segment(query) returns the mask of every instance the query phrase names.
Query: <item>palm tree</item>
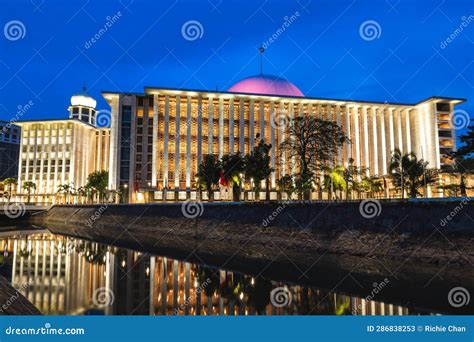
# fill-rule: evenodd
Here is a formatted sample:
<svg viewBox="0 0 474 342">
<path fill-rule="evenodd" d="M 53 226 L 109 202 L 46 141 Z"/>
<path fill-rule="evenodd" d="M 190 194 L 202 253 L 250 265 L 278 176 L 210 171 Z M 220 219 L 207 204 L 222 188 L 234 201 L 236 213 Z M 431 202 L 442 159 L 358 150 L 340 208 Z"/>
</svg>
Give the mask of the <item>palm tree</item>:
<svg viewBox="0 0 474 342">
<path fill-rule="evenodd" d="M 74 188 L 72 184 L 72 183 L 68 184 L 62 184 L 58 185 L 58 188 L 57 193 L 59 194 L 63 194 L 64 198 L 64 202 L 69 203 L 71 194 L 74 192 Z"/>
<path fill-rule="evenodd" d="M 394 185 L 402 190 L 402 199 L 405 188 L 408 188 L 410 197 L 415 198 L 421 194 L 418 189 L 421 187 L 425 187 L 429 184 L 435 182 L 436 178 L 436 172 L 431 169 L 427 169 L 428 162 L 427 162 L 422 159 L 419 160 L 413 152 L 402 155 L 400 151 L 397 149 L 392 152 L 391 160 L 389 166 L 390 174 Z"/>
<path fill-rule="evenodd" d="M 31 191 L 33 190 L 33 193 L 36 189 L 36 185 L 34 182 L 30 181 L 25 181 L 22 186 L 22 189 L 26 191 L 27 193 L 27 203 L 31 203 L 30 202 Z"/>
<path fill-rule="evenodd" d="M 7 192 L 7 199 L 9 203 L 13 192 L 14 187 L 17 183 L 17 179 L 15 178 L 6 178 L 6 179 L 2 181 L 2 183 L 5 189 L 9 186 L 9 190 Z"/>
<path fill-rule="evenodd" d="M 375 176 L 371 176 L 373 177 L 366 177 L 362 180 L 361 184 L 362 182 L 361 188 L 362 186 L 363 191 L 367 192 L 368 196 L 369 197 L 376 198 L 380 193 L 384 191 L 384 184 L 383 179 Z"/>
<path fill-rule="evenodd" d="M 328 167 L 324 167 L 323 169 L 325 173 L 324 176 L 324 186 L 327 191 L 329 195 L 329 199 L 333 199 L 333 193 L 336 200 L 338 199 L 336 190 L 342 191 L 346 189 L 347 185 L 346 181 L 344 177 L 344 167 L 340 166 L 333 167 L 335 168 Z"/>
</svg>

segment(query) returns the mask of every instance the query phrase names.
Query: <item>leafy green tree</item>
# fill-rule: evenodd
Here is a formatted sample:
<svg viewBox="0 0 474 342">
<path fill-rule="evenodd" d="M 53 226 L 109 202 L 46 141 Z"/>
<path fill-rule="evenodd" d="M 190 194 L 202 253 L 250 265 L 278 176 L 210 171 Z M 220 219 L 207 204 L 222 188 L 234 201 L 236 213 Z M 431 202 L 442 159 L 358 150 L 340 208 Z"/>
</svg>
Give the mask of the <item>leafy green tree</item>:
<svg viewBox="0 0 474 342">
<path fill-rule="evenodd" d="M 10 202 L 14 187 L 17 183 L 17 179 L 15 178 L 7 178 L 2 181 L 4 188 L 5 189 L 9 188 L 8 189 L 8 191 L 6 191 L 6 195 L 8 202 Z"/>
<path fill-rule="evenodd" d="M 213 189 L 219 182 L 221 167 L 220 163 L 218 159 L 215 155 L 208 154 L 203 156 L 203 159 L 199 165 L 197 175 L 198 179 L 198 183 L 203 185 L 207 192 L 209 201 L 213 201 Z"/>
<path fill-rule="evenodd" d="M 311 189 L 306 186 L 310 180 L 314 182 L 314 178 L 318 176 L 320 170 L 327 165 L 330 160 L 336 155 L 339 147 L 349 140 L 340 126 L 333 122 L 322 120 L 309 116 L 307 117 L 298 117 L 291 121 L 288 130 L 289 134 L 289 138 L 283 141 L 280 146 L 280 151 L 288 156 L 295 156 L 296 165 L 300 181 L 298 183 L 302 185 L 298 188 L 306 200 L 310 198 Z"/>
<path fill-rule="evenodd" d="M 244 157 L 244 170 L 246 178 L 253 180 L 253 189 L 256 195 L 261 189 L 261 182 L 266 179 L 266 195 L 268 201 L 269 199 L 269 183 L 268 179 L 271 174 L 273 170 L 270 166 L 270 157 L 269 153 L 271 149 L 271 144 L 266 144 L 262 138 L 256 147 L 255 146 L 252 152 Z"/>
<path fill-rule="evenodd" d="M 410 197 L 415 198 L 421 194 L 418 189 L 436 181 L 436 171 L 432 169 L 427 169 L 428 163 L 422 159 L 419 160 L 413 152 L 402 155 L 399 149 L 397 149 L 392 152 L 391 160 L 389 166 L 390 173 L 393 183 L 397 188 L 401 188 L 403 193 L 404 189 L 407 188 L 409 192 Z"/>
<path fill-rule="evenodd" d="M 227 184 L 232 185 L 233 193 L 233 201 L 240 201 L 240 188 L 242 180 L 241 175 L 244 170 L 244 160 L 240 154 L 241 153 L 235 153 L 237 154 L 225 155 L 221 158 L 221 167 L 223 174 L 224 179 Z"/>
<path fill-rule="evenodd" d="M 30 203 L 31 193 L 32 191 L 33 193 L 36 189 L 36 185 L 34 182 L 30 181 L 25 181 L 22 186 L 22 189 L 26 191 L 27 193 L 27 203 Z"/>
<path fill-rule="evenodd" d="M 93 194 L 97 194 L 99 202 L 103 203 L 105 200 L 105 195 L 107 194 L 108 178 L 109 176 L 108 171 L 95 171 L 88 175 L 86 187 L 90 188 L 91 189 Z"/>
<path fill-rule="evenodd" d="M 337 166 L 333 168 L 328 167 L 324 167 L 324 186 L 327 191 L 329 195 L 329 199 L 336 198 L 334 199 L 338 200 L 337 191 L 342 191 L 346 189 L 347 185 L 346 181 L 344 177 L 344 167 L 340 166 Z"/>
</svg>

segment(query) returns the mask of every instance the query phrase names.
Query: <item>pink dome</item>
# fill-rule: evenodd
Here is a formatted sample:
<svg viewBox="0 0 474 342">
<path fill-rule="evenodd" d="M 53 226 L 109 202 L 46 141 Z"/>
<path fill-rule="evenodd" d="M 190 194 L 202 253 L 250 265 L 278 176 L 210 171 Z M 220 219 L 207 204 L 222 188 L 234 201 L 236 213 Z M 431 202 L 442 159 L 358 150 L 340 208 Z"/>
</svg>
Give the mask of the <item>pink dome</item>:
<svg viewBox="0 0 474 342">
<path fill-rule="evenodd" d="M 231 86 L 228 90 L 229 92 L 257 94 L 274 95 L 287 96 L 304 97 L 304 94 L 292 83 L 282 78 L 272 75 L 257 75 L 249 77 L 243 79 Z"/>
</svg>

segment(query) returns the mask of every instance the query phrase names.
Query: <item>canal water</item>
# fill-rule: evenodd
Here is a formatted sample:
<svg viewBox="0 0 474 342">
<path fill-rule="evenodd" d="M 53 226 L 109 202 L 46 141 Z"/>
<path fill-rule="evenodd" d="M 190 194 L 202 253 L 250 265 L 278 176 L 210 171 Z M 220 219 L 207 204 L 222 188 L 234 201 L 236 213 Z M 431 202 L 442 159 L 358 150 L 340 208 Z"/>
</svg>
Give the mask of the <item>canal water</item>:
<svg viewBox="0 0 474 342">
<path fill-rule="evenodd" d="M 363 298 L 296 283 L 286 283 L 262 277 L 248 275 L 137 251 L 44 232 L 17 233 L 3 233 L 0 237 L 0 275 L 4 276 L 44 314 L 53 315 L 73 315 L 96 314 L 119 315 L 388 315 L 437 314 L 428 310 L 420 312 L 410 308 L 379 301 L 375 298 Z M 383 290 L 383 282 L 373 287 Z"/>
</svg>

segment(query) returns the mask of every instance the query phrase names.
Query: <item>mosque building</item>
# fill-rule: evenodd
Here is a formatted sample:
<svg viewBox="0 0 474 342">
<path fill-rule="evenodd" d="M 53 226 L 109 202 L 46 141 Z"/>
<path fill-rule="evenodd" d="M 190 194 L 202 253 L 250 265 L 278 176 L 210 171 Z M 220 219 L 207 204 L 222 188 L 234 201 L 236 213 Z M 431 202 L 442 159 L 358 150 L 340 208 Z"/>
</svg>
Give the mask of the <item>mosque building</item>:
<svg viewBox="0 0 474 342">
<path fill-rule="evenodd" d="M 342 127 L 350 141 L 342 146 L 334 160 L 335 165 L 345 165 L 352 159 L 355 166 L 366 167 L 368 176 L 387 176 L 391 152 L 398 147 L 403 153 L 412 152 L 429 163 L 428 167 L 438 169 L 451 162 L 444 155 L 456 149 L 455 130 L 450 119 L 456 105 L 463 103 L 465 99 L 442 97 L 431 97 L 415 103 L 400 103 L 306 97 L 296 85 L 278 76 L 260 74 L 245 78 L 231 86 L 227 91 L 211 91 L 150 87 L 145 87 L 143 93 L 131 93 L 103 90 L 102 95 L 110 106 L 110 111 L 97 111 L 95 100 L 84 91 L 72 96 L 68 119 L 18 122 L 22 129 L 21 138 L 18 190 L 24 181 L 33 181 L 37 184 L 36 194 L 38 201 L 51 201 L 59 184 L 72 183 L 77 187 L 85 185 L 88 174 L 95 170 L 109 170 L 109 189 L 122 191 L 127 202 L 177 201 L 196 198 L 196 175 L 199 164 L 206 153 L 221 156 L 234 153 L 246 154 L 253 150 L 258 135 L 271 145 L 271 167 L 275 170 L 269 179 L 270 199 L 276 199 L 276 180 L 285 175 L 295 173 L 294 157 L 280 152 L 279 145 L 288 135 L 288 126 L 280 122 L 289 122 L 299 116 L 310 116 L 335 122 Z M 110 128 L 97 127 L 97 114 L 109 114 Z M 429 189 L 429 196 L 441 196 L 437 189 Z M 221 193 L 216 193 L 215 200 L 223 199 Z M 321 198 L 316 192 L 312 198 Z"/>
</svg>

